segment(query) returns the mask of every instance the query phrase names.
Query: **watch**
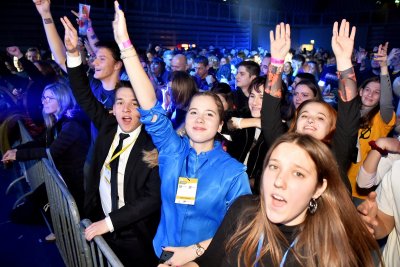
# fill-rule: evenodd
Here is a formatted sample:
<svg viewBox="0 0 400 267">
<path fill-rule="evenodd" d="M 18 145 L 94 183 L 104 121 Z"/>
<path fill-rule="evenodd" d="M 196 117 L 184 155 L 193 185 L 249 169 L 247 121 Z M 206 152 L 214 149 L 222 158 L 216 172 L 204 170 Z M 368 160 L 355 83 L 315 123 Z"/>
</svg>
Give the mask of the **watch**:
<svg viewBox="0 0 400 267">
<path fill-rule="evenodd" d="M 196 243 L 195 246 L 196 253 L 198 257 L 199 257 L 204 254 L 205 250 L 206 249 L 199 244 L 201 243 Z"/>
</svg>

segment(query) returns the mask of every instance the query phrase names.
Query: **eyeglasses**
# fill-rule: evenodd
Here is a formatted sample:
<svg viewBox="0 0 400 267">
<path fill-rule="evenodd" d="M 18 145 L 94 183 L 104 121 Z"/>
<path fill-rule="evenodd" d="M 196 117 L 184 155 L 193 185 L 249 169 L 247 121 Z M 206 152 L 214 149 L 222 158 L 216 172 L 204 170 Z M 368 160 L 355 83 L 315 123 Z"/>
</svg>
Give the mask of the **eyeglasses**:
<svg viewBox="0 0 400 267">
<path fill-rule="evenodd" d="M 42 102 L 49 102 L 55 99 L 54 97 L 44 96 L 42 96 L 41 99 Z"/>
</svg>

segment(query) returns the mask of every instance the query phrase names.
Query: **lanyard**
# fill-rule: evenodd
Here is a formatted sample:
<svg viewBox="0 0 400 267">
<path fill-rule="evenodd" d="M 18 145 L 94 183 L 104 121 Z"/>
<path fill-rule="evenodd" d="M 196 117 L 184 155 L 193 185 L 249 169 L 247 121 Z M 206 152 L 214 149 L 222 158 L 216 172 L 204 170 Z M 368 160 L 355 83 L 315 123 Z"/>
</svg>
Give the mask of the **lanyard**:
<svg viewBox="0 0 400 267">
<path fill-rule="evenodd" d="M 117 153 L 112 157 L 108 163 L 106 163 L 106 164 L 108 167 L 110 163 L 120 155 L 127 149 L 136 141 L 137 137 L 134 140 L 126 146 L 124 147 Z"/>
<path fill-rule="evenodd" d="M 283 267 L 286 261 L 287 256 L 290 250 L 291 249 L 292 249 L 297 241 L 297 237 L 291 244 L 284 254 L 283 258 L 282 259 L 279 266 L 282 267 Z M 264 234 L 262 234 L 259 240 L 258 245 L 256 257 L 256 260 L 259 257 L 261 252 L 262 246 L 264 239 Z M 255 263 L 254 267 L 258 267 L 258 262 Z"/>
</svg>

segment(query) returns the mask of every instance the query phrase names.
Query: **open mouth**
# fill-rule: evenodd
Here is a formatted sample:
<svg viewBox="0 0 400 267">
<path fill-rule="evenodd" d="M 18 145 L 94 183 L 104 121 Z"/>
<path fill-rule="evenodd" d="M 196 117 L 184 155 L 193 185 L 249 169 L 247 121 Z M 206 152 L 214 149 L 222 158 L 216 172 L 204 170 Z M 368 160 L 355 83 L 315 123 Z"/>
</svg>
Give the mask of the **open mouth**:
<svg viewBox="0 0 400 267">
<path fill-rule="evenodd" d="M 276 194 L 272 194 L 271 196 L 272 200 L 272 205 L 276 207 L 280 207 L 284 206 L 287 202 L 282 196 Z"/>
</svg>

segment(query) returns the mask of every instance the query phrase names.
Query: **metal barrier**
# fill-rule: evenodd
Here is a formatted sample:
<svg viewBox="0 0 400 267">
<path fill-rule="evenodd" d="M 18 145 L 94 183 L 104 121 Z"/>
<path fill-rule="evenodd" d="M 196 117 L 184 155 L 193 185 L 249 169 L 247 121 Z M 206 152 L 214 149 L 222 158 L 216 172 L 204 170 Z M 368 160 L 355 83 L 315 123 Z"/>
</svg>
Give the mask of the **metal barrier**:
<svg viewBox="0 0 400 267">
<path fill-rule="evenodd" d="M 116 267 L 123 266 L 123 265 L 112 250 L 110 249 L 104 239 L 100 236 L 96 236 L 91 242 L 90 240 L 90 247 L 92 254 L 92 258 L 93 266 L 103 266 L 105 258 L 107 261 L 107 266 L 111 266 Z M 88 219 L 83 219 L 81 222 L 81 226 L 83 230 L 87 228 L 92 222 Z"/>
<path fill-rule="evenodd" d="M 86 226 L 90 225 L 90 221 L 84 219 L 81 226 L 79 213 L 75 201 L 60 174 L 54 165 L 49 149 L 47 149 L 48 159 L 20 162 L 24 175 L 17 179 L 21 180 L 25 177 L 33 192 L 41 183 L 45 182 L 46 189 L 48 197 L 52 222 L 57 245 L 60 253 L 66 266 L 81 267 L 104 266 L 104 262 L 113 267 L 119 267 L 123 266 L 117 257 L 101 236 L 97 237 L 91 242 L 86 241 L 83 230 Z M 19 123 L 22 142 L 24 142 L 32 140 L 29 134 L 22 123 Z M 16 204 L 23 198 L 21 197 Z"/>
<path fill-rule="evenodd" d="M 46 171 L 43 162 L 40 160 L 29 160 L 31 161 L 19 162 L 20 169 L 21 167 L 21 172 L 22 176 L 19 177 L 12 182 L 11 182 L 6 191 L 7 195 L 11 189 L 18 183 L 24 180 L 29 184 L 30 190 L 18 198 L 14 204 L 13 209 L 44 182 L 44 174 Z M 33 140 L 29 133 L 26 129 L 21 121 L 18 121 L 20 131 L 21 143 L 25 143 Z"/>
</svg>

